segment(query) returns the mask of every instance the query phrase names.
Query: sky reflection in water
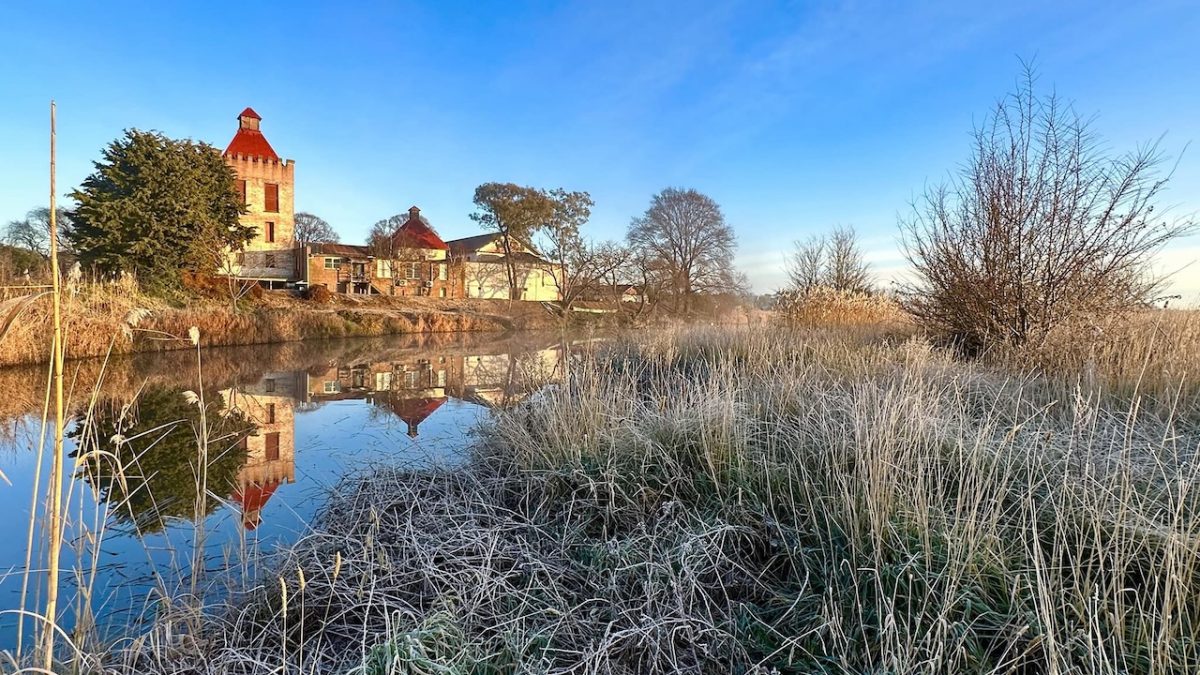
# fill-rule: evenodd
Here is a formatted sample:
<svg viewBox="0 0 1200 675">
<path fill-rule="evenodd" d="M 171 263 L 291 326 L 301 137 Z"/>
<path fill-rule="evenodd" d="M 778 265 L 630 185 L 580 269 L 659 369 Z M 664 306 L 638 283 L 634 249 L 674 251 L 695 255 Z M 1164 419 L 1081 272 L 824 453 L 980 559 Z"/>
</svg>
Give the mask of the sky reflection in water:
<svg viewBox="0 0 1200 675">
<path fill-rule="evenodd" d="M 69 542 L 63 554 L 64 569 L 84 568 L 83 576 L 64 571 L 63 592 L 71 602 L 62 623 L 68 627 L 82 615 L 80 585 L 86 585 L 95 566 L 91 609 L 100 625 L 120 628 L 153 606 L 158 585 L 172 591 L 188 588 L 197 535 L 203 536 L 208 581 L 250 585 L 259 556 L 303 534 L 328 492 L 343 475 L 379 464 L 421 466 L 449 465 L 463 460 L 473 429 L 493 409 L 514 405 L 562 375 L 564 342 L 562 335 L 448 334 L 316 342 L 203 350 L 198 378 L 195 351 L 135 356 L 103 366 L 98 360 L 71 364 L 73 417 L 66 450 L 78 472 L 70 485 Z M 19 608 L 45 373 L 44 367 L 0 370 L 0 381 L 9 395 L 0 401 L 0 469 L 12 485 L 0 485 L 0 502 L 7 517 L 0 519 L 0 611 Z M 197 499 L 197 437 L 206 428 L 209 438 L 208 499 Z M 16 639 L 16 615 L 0 613 L 0 648 L 12 647 Z M 39 607 L 44 571 L 30 575 L 28 609 Z M 97 393 L 90 424 L 80 423 L 94 389 Z M 43 483 L 51 460 L 43 458 Z"/>
</svg>

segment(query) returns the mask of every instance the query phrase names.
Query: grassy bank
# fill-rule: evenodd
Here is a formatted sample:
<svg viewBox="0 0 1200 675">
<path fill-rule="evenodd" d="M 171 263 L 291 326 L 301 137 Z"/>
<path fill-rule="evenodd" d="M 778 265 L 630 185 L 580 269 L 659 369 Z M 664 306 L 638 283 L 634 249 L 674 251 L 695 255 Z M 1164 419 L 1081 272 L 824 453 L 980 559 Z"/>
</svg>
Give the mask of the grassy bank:
<svg viewBox="0 0 1200 675">
<path fill-rule="evenodd" d="M 98 284 L 77 284 L 63 301 L 67 358 L 83 358 L 114 354 L 182 349 L 192 346 L 184 337 L 192 326 L 199 329 L 204 346 L 254 345 L 310 339 L 418 333 L 484 331 L 548 327 L 554 321 L 539 304 L 468 300 L 452 302 L 423 298 L 341 298 L 331 303 L 309 303 L 282 292 L 272 292 L 257 300 L 244 299 L 236 312 L 227 301 L 196 299 L 174 304 L 142 294 L 132 280 Z M 45 297 L 7 309 L 13 318 L 0 344 L 0 366 L 46 362 L 49 352 L 49 299 Z"/>
<path fill-rule="evenodd" d="M 749 672 L 1040 673 L 1183 673 L 1200 668 L 1200 524 L 1197 520 L 1197 407 L 1185 388 L 1161 388 L 1166 397 L 1113 392 L 1106 378 L 1081 373 L 1032 375 L 994 361 L 963 364 L 915 339 L 885 343 L 826 332 L 672 331 L 618 344 L 582 359 L 568 382 L 496 417 L 472 460 L 460 468 L 424 471 L 380 470 L 349 477 L 335 490 L 311 533 L 282 555 L 257 587 L 203 613 L 185 603 L 166 609 L 155 628 L 89 661 L 117 672 L 599 673 Z"/>
</svg>

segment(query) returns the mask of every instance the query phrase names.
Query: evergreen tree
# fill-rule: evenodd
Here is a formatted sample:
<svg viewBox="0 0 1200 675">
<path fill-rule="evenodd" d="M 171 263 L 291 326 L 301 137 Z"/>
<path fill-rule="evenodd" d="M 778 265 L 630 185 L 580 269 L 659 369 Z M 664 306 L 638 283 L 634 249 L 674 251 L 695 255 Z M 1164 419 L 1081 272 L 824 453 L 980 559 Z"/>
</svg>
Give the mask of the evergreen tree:
<svg viewBox="0 0 1200 675">
<path fill-rule="evenodd" d="M 235 174 L 213 146 L 188 140 L 174 140 L 156 132 L 129 130 L 105 149 L 102 160 L 94 163 L 95 170 L 72 195 L 78 206 L 69 236 L 83 265 L 105 273 L 134 272 L 147 287 L 162 289 L 174 286 L 181 270 L 215 272 L 228 250 L 239 250 L 253 237 L 253 229 L 239 224 L 238 217 L 244 208 L 235 186 Z"/>
</svg>

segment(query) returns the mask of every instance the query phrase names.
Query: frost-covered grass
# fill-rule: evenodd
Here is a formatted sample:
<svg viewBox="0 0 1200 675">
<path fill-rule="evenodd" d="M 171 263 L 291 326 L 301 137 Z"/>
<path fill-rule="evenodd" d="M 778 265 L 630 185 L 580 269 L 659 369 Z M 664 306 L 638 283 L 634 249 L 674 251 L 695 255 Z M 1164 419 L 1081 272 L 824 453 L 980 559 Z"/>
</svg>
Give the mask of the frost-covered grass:
<svg viewBox="0 0 1200 675">
<path fill-rule="evenodd" d="M 155 629 L 78 665 L 112 672 L 605 673 L 743 672 L 920 673 L 1185 673 L 1200 670 L 1200 521 L 1197 517 L 1197 441 L 1195 401 L 1109 392 L 1102 378 L 1041 376 L 955 360 L 916 339 L 890 344 L 809 332 L 684 330 L 638 336 L 581 356 L 567 381 L 494 418 L 472 461 L 460 468 L 423 471 L 384 470 L 349 477 L 334 491 L 313 532 L 276 561 L 274 578 L 219 608 L 167 608 Z"/>
</svg>

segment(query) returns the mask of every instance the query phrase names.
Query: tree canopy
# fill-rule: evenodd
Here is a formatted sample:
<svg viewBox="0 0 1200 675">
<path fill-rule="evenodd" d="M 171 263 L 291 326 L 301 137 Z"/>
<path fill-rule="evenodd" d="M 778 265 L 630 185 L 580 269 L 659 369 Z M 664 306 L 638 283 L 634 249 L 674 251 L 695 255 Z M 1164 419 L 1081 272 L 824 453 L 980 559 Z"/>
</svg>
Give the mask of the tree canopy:
<svg viewBox="0 0 1200 675">
<path fill-rule="evenodd" d="M 510 293 L 510 299 L 516 299 L 518 286 L 517 267 L 513 253 L 515 249 L 514 242 L 528 242 L 537 231 L 549 224 L 556 214 L 555 200 L 546 192 L 537 188 L 521 186 L 511 183 L 484 183 L 475 190 L 474 201 L 477 211 L 469 216 L 477 223 L 500 234 L 500 240 L 505 259 L 505 267 Z M 558 212 L 565 217 L 565 212 Z"/>
<path fill-rule="evenodd" d="M 107 146 L 100 161 L 94 162 L 94 171 L 72 195 L 78 204 L 69 236 L 82 264 L 104 273 L 136 272 L 141 282 L 152 288 L 172 287 L 181 270 L 213 272 L 228 251 L 241 249 L 253 236 L 253 229 L 239 224 L 238 217 L 244 207 L 235 186 L 235 174 L 212 145 L 188 140 L 174 140 L 156 132 L 130 130 Z"/>
</svg>

